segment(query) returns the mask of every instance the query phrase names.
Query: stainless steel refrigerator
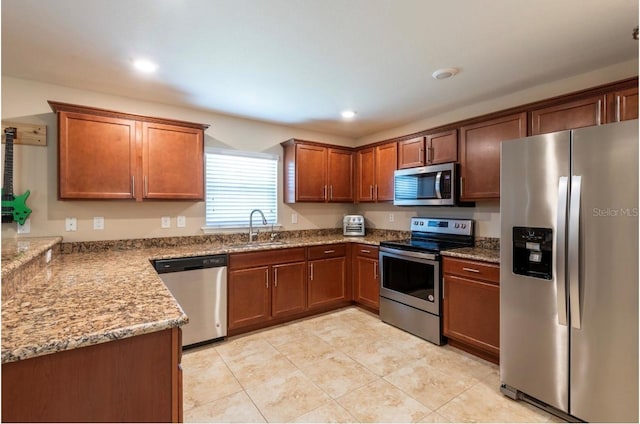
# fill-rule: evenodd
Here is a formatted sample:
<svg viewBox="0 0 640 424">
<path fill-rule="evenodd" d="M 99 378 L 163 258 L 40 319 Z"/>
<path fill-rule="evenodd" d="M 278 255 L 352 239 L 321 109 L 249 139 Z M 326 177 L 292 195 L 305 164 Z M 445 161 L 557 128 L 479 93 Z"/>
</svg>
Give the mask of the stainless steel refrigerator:
<svg viewBox="0 0 640 424">
<path fill-rule="evenodd" d="M 500 376 L 502 392 L 510 397 L 527 400 L 542 407 L 590 422 L 638 422 L 638 120 L 566 131 L 503 142 L 501 148 Z"/>
</svg>

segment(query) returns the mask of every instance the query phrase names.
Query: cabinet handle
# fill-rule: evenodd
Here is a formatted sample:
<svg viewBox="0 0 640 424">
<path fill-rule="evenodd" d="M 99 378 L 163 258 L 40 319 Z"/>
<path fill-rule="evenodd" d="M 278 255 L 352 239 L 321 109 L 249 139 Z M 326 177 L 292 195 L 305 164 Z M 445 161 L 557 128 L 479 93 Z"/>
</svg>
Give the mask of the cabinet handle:
<svg viewBox="0 0 640 424">
<path fill-rule="evenodd" d="M 601 125 L 601 100 L 598 100 L 597 104 L 596 117 L 596 125 Z"/>
<path fill-rule="evenodd" d="M 314 275 L 313 268 L 313 263 L 311 263 L 310 266 L 310 280 L 313 281 L 313 273 Z"/>
<path fill-rule="evenodd" d="M 464 194 L 464 178 L 462 177 L 460 177 L 460 196 L 462 197 Z"/>
<path fill-rule="evenodd" d="M 379 196 L 379 193 L 378 186 L 379 185 L 375 184 L 375 199 L 377 200 Z"/>
<path fill-rule="evenodd" d="M 426 161 L 427 163 L 431 163 L 432 159 L 431 158 L 431 149 L 427 144 L 426 151 L 427 158 Z"/>
<path fill-rule="evenodd" d="M 465 267 L 463 267 L 462 270 L 464 271 L 476 273 L 480 273 L 480 271 L 479 270 Z"/>
<path fill-rule="evenodd" d="M 274 268 L 274 280 L 273 284 L 276 289 L 278 285 L 277 276 L 277 268 Z"/>
<path fill-rule="evenodd" d="M 265 270 L 265 275 L 266 287 L 268 290 L 269 286 L 269 276 L 268 269 Z"/>
<path fill-rule="evenodd" d="M 329 200 L 333 200 L 333 187 L 331 184 L 329 187 Z"/>
<path fill-rule="evenodd" d="M 373 185 L 370 185 L 370 198 L 373 199 Z"/>
<path fill-rule="evenodd" d="M 373 265 L 374 263 L 374 279 L 378 280 L 378 262 L 374 262 Z"/>
<path fill-rule="evenodd" d="M 148 195 L 148 181 L 147 176 L 143 176 L 144 192 L 144 197 L 147 197 Z"/>
<path fill-rule="evenodd" d="M 132 184 L 132 197 L 134 198 L 136 197 L 135 188 L 135 176 L 133 175 L 131 176 Z"/>
<path fill-rule="evenodd" d="M 326 200 L 327 200 L 327 185 L 324 185 L 323 188 L 323 199 Z"/>
<path fill-rule="evenodd" d="M 362 249 L 361 248 L 361 253 L 371 253 L 371 252 L 370 250 Z"/>
<path fill-rule="evenodd" d="M 422 163 L 424 155 L 424 150 L 421 148 L 419 148 L 418 161 L 418 163 Z"/>
<path fill-rule="evenodd" d="M 621 100 L 620 95 L 617 95 L 616 98 L 616 122 L 620 122 L 621 120 L 621 111 L 620 104 Z"/>
<path fill-rule="evenodd" d="M 335 253 L 335 250 L 326 250 L 325 249 L 324 254 L 328 254 Z"/>
</svg>

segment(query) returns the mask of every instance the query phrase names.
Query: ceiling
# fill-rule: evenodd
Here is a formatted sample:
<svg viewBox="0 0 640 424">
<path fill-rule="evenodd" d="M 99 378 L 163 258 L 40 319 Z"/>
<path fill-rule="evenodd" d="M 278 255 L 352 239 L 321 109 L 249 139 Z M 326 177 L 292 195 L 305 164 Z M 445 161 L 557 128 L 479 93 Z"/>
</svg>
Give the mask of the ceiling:
<svg viewBox="0 0 640 424">
<path fill-rule="evenodd" d="M 466 105 L 639 57 L 638 44 L 630 35 L 638 22 L 638 0 L 167 0 L 2 0 L 2 74 L 113 94 L 200 109 L 357 138 Z M 131 68 L 133 58 L 148 57 L 160 66 L 154 75 L 142 75 Z M 438 81 L 431 77 L 432 72 L 441 67 L 456 67 L 461 70 L 455 77 Z M 356 118 L 345 122 L 339 114 L 344 108 L 357 111 Z"/>
</svg>

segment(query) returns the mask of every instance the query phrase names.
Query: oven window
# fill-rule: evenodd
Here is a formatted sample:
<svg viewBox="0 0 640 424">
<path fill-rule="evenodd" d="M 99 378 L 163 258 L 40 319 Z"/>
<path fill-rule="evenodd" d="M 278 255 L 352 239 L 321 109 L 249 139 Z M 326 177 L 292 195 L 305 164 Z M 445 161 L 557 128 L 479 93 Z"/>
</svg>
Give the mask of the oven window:
<svg viewBox="0 0 640 424">
<path fill-rule="evenodd" d="M 387 256 L 383 256 L 383 272 L 382 281 L 385 288 L 432 303 L 436 301 L 436 295 L 434 286 L 435 272 L 434 266 L 430 264 L 392 257 Z"/>
</svg>

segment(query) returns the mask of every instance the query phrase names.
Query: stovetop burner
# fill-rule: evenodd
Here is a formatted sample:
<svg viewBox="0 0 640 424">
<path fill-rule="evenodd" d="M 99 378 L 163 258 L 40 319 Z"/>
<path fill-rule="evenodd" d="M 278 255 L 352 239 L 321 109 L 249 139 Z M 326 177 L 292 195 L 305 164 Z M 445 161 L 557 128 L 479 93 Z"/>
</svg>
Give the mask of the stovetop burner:
<svg viewBox="0 0 640 424">
<path fill-rule="evenodd" d="M 411 219 L 411 239 L 382 241 L 379 245 L 404 250 L 434 253 L 455 248 L 470 247 L 474 245 L 474 241 L 473 220 L 429 218 L 416 217 Z"/>
</svg>

